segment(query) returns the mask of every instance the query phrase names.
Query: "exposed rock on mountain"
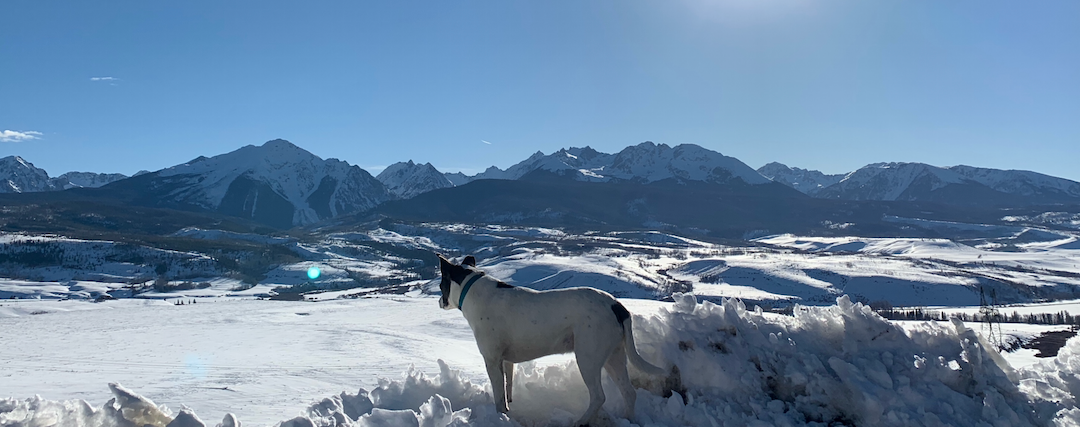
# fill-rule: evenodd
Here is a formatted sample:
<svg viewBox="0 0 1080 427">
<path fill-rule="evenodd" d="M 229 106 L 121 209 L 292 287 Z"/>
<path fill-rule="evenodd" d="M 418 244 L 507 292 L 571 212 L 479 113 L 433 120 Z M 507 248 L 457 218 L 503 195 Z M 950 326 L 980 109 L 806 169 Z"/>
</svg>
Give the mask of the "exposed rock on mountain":
<svg viewBox="0 0 1080 427">
<path fill-rule="evenodd" d="M 18 156 L 9 156 L 0 159 L 0 193 L 17 193 L 47 191 L 51 191 L 55 189 L 46 172 L 42 169 L 36 167 L 31 163 Z"/>
<path fill-rule="evenodd" d="M 459 180 L 494 179 L 519 179 L 532 172 L 539 170 L 572 177 L 577 180 L 595 182 L 622 181 L 648 183 L 669 179 L 721 183 L 738 180 L 748 184 L 767 184 L 769 180 L 737 159 L 691 144 L 684 144 L 673 147 L 667 145 L 646 142 L 623 149 L 616 154 L 601 153 L 589 147 L 562 149 L 548 156 L 538 151 L 528 158 L 504 171 L 493 166 L 484 172 L 471 177 L 453 177 Z"/>
<path fill-rule="evenodd" d="M 966 178 L 980 183 L 1000 192 L 1031 197 L 1043 201 L 1049 201 L 1080 200 L 1080 182 L 1050 176 L 1030 171 L 1014 170 L 1003 170 L 959 165 L 948 168 Z"/>
<path fill-rule="evenodd" d="M 774 181 L 786 185 L 809 195 L 815 195 L 825 188 L 830 186 L 839 182 L 844 178 L 844 174 L 827 175 L 819 171 L 802 169 L 797 167 L 791 168 L 781 163 L 775 162 L 771 162 L 756 170 L 764 176 Z"/>
<path fill-rule="evenodd" d="M 417 164 L 411 161 L 405 162 L 399 162 L 389 166 L 380 173 L 376 178 L 386 186 L 389 192 L 399 198 L 410 198 L 422 193 L 441 188 L 453 187 L 454 183 L 429 163 Z"/>
<path fill-rule="evenodd" d="M 920 163 L 874 163 L 850 173 L 839 182 L 820 191 L 815 197 L 850 200 L 907 201 L 931 201 L 955 204 L 973 203 L 980 204 L 1017 203 L 1017 198 L 1005 193 L 1001 193 L 973 180 L 967 178 L 951 170 Z"/>
<path fill-rule="evenodd" d="M 116 173 L 111 174 L 88 172 L 69 172 L 52 179 L 55 189 L 84 188 L 96 188 L 128 177 L 125 175 Z"/>
<path fill-rule="evenodd" d="M 246 218 L 281 228 L 308 224 L 347 213 L 370 209 L 392 197 L 385 186 L 361 168 L 336 159 L 324 160 L 284 140 L 277 139 L 260 146 L 249 145 L 232 152 L 208 158 L 200 157 L 190 162 L 133 178 L 128 186 L 144 193 L 143 200 L 152 204 L 166 206 L 189 206 Z"/>
</svg>

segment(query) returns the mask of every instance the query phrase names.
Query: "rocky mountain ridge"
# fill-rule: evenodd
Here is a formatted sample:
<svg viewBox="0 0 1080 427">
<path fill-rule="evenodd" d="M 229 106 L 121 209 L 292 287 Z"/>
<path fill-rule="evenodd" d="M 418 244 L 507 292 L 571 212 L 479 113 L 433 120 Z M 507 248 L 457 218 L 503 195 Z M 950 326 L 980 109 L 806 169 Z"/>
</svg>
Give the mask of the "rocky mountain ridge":
<svg viewBox="0 0 1080 427">
<path fill-rule="evenodd" d="M 0 193 L 14 193 L 52 191 L 63 190 L 73 188 L 96 188 L 128 177 L 122 174 L 111 174 L 88 172 L 69 172 L 56 177 L 50 178 L 47 172 L 19 156 L 9 156 L 0 159 Z"/>
<path fill-rule="evenodd" d="M 1006 170 L 965 166 L 940 167 L 921 163 L 892 162 L 871 164 L 846 174 L 827 175 L 818 171 L 801 169 L 774 162 L 757 169 L 765 176 L 814 197 L 831 199 L 893 201 L 933 201 L 947 203 L 1020 204 L 1029 203 L 1080 203 L 1080 183 L 1030 171 Z"/>
<path fill-rule="evenodd" d="M 1033 172 L 957 166 L 945 168 L 919 163 L 874 163 L 844 175 L 830 175 L 773 162 L 755 170 L 735 158 L 691 144 L 671 146 L 646 142 L 630 146 L 614 154 L 600 152 L 588 146 L 562 149 L 550 154 L 538 152 L 505 170 L 493 166 L 481 174 L 443 173 L 430 163 L 400 162 L 387 167 L 376 178 L 361 168 L 336 159 L 324 159 L 280 138 L 258 146 L 250 145 L 218 156 L 204 157 L 154 172 L 141 172 L 131 179 L 120 174 L 68 173 L 55 178 L 16 155 L 0 159 L 0 193 L 53 192 L 66 189 L 99 187 L 102 191 L 129 195 L 125 202 L 150 207 L 212 212 L 246 219 L 277 228 L 303 226 L 347 214 L 370 211 L 388 201 L 414 198 L 429 192 L 487 180 L 512 181 L 548 177 L 581 183 L 604 183 L 611 192 L 618 186 L 660 185 L 668 192 L 701 191 L 709 186 L 731 187 L 720 194 L 756 195 L 767 206 L 774 198 L 790 199 L 786 189 L 765 189 L 777 182 L 814 198 L 853 201 L 905 201 L 977 206 L 1014 206 L 1061 203 L 1080 204 L 1080 183 Z M 628 205 L 625 213 L 651 219 L 641 208 L 649 204 L 630 197 L 620 202 Z M 597 199 L 582 193 L 581 204 Z M 494 186 L 502 191 L 518 191 L 505 186 Z"/>
</svg>

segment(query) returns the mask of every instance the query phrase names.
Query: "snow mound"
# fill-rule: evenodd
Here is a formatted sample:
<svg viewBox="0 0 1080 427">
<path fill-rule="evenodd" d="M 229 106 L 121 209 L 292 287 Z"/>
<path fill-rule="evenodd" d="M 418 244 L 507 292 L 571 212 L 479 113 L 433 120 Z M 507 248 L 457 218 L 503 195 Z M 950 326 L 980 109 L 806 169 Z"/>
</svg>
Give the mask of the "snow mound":
<svg viewBox="0 0 1080 427">
<path fill-rule="evenodd" d="M 547 290 L 583 286 L 588 286 L 603 290 L 621 298 L 634 298 L 653 299 L 665 293 L 662 284 L 654 274 L 627 259 L 606 256 L 602 254 L 589 254 L 573 256 L 561 256 L 530 249 L 518 249 L 513 255 L 498 259 L 498 263 L 489 264 L 489 260 L 482 261 L 479 266 L 493 277 L 501 278 L 511 285 L 527 287 L 538 290 Z M 436 292 L 437 288 L 432 288 L 431 293 Z"/>
<path fill-rule="evenodd" d="M 863 253 L 895 255 L 913 255 L 934 254 L 968 251 L 975 251 L 975 249 L 946 239 L 886 238 L 838 237 L 811 237 L 797 236 L 790 234 L 782 234 L 755 239 L 754 241 L 781 247 L 785 247 L 810 252 Z"/>
<path fill-rule="evenodd" d="M 635 338 L 643 358 L 679 370 L 666 378 L 651 378 L 632 370 L 632 381 L 639 387 L 634 420 L 612 418 L 624 405 L 613 385 L 605 376 L 604 386 L 608 397 L 600 424 L 624 426 L 823 426 L 846 425 L 903 426 L 1009 426 L 1080 425 L 1080 416 L 1075 397 L 1080 390 L 1080 340 L 1072 339 L 1056 358 L 1017 373 L 973 331 L 955 320 L 950 328 L 929 324 L 905 329 L 874 314 L 869 308 L 841 296 L 833 307 L 798 307 L 793 318 L 747 309 L 740 301 L 728 299 L 721 304 L 699 303 L 690 295 L 676 294 L 674 304 L 651 317 L 634 316 Z M 411 369 L 401 380 L 382 380 L 373 391 L 345 392 L 312 404 L 301 416 L 278 423 L 277 427 L 384 426 L 568 426 L 584 409 L 588 396 L 572 361 L 544 368 L 528 362 L 517 369 L 510 417 L 495 412 L 487 385 L 473 384 L 440 360 L 440 374 L 431 377 Z M 113 427 L 149 424 L 156 427 L 203 426 L 190 412 L 171 418 L 167 410 L 114 385 L 115 398 L 96 411 L 83 401 L 51 402 L 38 398 L 0 400 L 0 425 L 10 427 L 47 425 Z M 231 413 L 219 426 L 240 427 Z"/>
<path fill-rule="evenodd" d="M 1070 237 L 1068 238 L 1046 242 L 1040 242 L 1018 245 L 1020 247 L 1027 250 L 1050 250 L 1054 249 L 1075 250 L 1080 250 L 1080 238 L 1076 237 Z"/>
</svg>

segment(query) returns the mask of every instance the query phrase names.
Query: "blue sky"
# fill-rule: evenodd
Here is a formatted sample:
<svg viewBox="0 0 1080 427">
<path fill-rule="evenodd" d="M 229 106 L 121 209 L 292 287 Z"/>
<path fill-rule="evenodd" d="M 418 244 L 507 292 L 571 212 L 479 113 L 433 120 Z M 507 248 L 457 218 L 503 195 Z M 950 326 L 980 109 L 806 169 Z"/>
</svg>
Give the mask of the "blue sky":
<svg viewBox="0 0 1080 427">
<path fill-rule="evenodd" d="M 956 164 L 1032 170 L 1080 181 L 1080 1 L 708 1 L 308 1 L 62 1 L 4 0 L 0 10 L 0 156 L 18 154 L 55 176 L 70 170 L 129 173 L 157 169 L 282 137 L 324 158 L 336 157 L 373 171 L 396 161 L 430 162 L 443 171 L 477 172 L 493 164 L 505 168 L 534 152 L 589 145 L 607 153 L 647 140 L 668 144 L 693 143 L 739 158 L 754 168 L 771 161 L 838 174 L 879 161 L 916 161 L 945 166 Z"/>
</svg>

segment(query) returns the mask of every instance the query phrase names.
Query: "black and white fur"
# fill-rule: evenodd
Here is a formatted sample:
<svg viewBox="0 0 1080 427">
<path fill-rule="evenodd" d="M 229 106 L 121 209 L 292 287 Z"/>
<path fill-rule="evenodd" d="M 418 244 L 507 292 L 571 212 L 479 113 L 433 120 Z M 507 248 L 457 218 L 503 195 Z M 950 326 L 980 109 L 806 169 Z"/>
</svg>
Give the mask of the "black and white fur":
<svg viewBox="0 0 1080 427">
<path fill-rule="evenodd" d="M 444 309 L 459 308 L 473 331 L 491 382 L 497 411 L 508 413 L 508 402 L 512 402 L 512 392 L 514 364 L 553 354 L 573 352 L 590 396 L 589 407 L 577 423 L 583 425 L 593 421 L 606 399 L 601 384 L 601 369 L 605 369 L 618 386 L 627 410 L 626 418 L 633 417 L 636 398 L 636 392 L 630 381 L 627 369 L 627 359 L 646 374 L 664 375 L 666 371 L 645 361 L 636 350 L 633 337 L 631 314 L 612 295 L 596 289 L 583 287 L 544 291 L 512 286 L 486 275 L 475 267 L 475 259 L 468 255 L 459 266 L 439 256 L 442 277 L 440 307 Z M 461 308 L 458 303 L 464 285 L 476 275 L 481 275 L 468 290 Z"/>
</svg>

